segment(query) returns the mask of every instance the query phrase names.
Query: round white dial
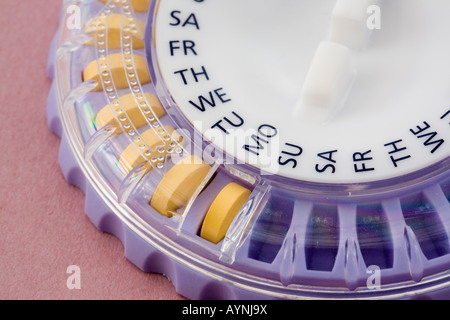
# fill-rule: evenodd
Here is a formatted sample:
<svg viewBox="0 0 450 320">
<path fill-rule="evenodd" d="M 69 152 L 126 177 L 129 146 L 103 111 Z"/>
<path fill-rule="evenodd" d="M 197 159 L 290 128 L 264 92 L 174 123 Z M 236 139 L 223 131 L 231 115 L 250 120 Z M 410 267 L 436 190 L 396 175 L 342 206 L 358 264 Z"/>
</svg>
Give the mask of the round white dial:
<svg viewBox="0 0 450 320">
<path fill-rule="evenodd" d="M 306 181 L 330 183 L 358 183 L 398 177 L 434 164 L 450 156 L 450 43 L 447 39 L 450 28 L 450 2 L 446 0 L 406 0 L 384 1 L 340 0 L 290 0 L 272 1 L 250 0 L 160 0 L 155 23 L 155 41 L 158 67 L 165 85 L 182 113 L 212 146 L 225 151 L 237 160 L 258 167 L 266 174 L 275 174 Z"/>
</svg>

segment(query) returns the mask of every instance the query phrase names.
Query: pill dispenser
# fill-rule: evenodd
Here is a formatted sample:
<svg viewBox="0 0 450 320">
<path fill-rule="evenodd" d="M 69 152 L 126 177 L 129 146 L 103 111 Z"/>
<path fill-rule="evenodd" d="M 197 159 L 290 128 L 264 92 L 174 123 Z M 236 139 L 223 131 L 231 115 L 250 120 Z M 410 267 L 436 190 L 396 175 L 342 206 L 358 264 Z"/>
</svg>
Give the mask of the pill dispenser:
<svg viewBox="0 0 450 320">
<path fill-rule="evenodd" d="M 445 62 L 450 53 L 450 44 L 443 40 L 450 27 L 450 3 L 445 0 L 282 0 L 278 1 L 244 0 L 65 0 L 59 26 L 49 54 L 48 74 L 52 81 L 47 108 L 49 128 L 61 137 L 59 163 L 67 180 L 86 193 L 86 213 L 99 230 L 116 235 L 124 243 L 126 257 L 143 271 L 165 273 L 180 294 L 193 299 L 373 299 L 450 298 L 450 142 L 450 64 Z"/>
</svg>

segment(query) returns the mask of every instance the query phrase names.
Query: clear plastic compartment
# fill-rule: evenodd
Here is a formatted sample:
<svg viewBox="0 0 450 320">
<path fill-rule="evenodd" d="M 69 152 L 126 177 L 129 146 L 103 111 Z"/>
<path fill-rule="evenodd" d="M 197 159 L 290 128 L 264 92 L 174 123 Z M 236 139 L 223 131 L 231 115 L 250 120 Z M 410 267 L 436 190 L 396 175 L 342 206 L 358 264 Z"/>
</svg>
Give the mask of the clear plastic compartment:
<svg viewBox="0 0 450 320">
<path fill-rule="evenodd" d="M 146 12 L 132 11 L 133 1 L 76 1 L 82 11 L 82 30 L 68 30 L 62 18 L 50 71 L 54 69 L 54 97 L 66 137 L 83 173 L 113 213 L 146 243 L 157 243 L 167 257 L 205 277 L 243 288 L 257 297 L 308 298 L 312 297 L 337 298 L 403 296 L 415 291 L 417 285 L 433 290 L 436 273 L 445 278 L 449 268 L 450 184 L 446 170 L 447 160 L 428 170 L 421 177 L 389 182 L 389 189 L 383 181 L 358 185 L 345 184 L 331 186 L 262 175 L 250 165 L 237 163 L 227 164 L 220 150 L 206 152 L 204 141 L 179 110 L 165 87 L 159 72 L 152 40 L 153 28 L 158 1 L 153 1 Z M 384 281 L 381 290 L 371 292 L 365 287 L 369 266 L 378 266 Z M 411 251 L 416 239 L 425 258 Z M 411 271 L 410 261 L 422 263 L 419 272 Z M 430 280 L 423 283 L 421 275 L 426 275 Z M 75 1 L 64 1 L 66 8 Z M 160 265 L 158 271 L 167 272 Z"/>
</svg>

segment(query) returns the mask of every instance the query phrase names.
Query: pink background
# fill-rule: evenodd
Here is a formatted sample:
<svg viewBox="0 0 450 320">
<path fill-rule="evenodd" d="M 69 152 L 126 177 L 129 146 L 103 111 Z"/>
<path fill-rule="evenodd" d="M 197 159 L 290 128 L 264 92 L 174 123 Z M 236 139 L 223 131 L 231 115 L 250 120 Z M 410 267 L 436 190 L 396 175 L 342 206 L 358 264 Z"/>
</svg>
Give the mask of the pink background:
<svg viewBox="0 0 450 320">
<path fill-rule="evenodd" d="M 58 25 L 58 16 L 63 0 L 0 0 L 0 197 L 0 299 L 182 299 L 168 280 L 160 275 L 144 273 L 124 258 L 123 246 L 117 238 L 100 232 L 92 225 L 84 212 L 84 193 L 66 182 L 57 163 L 60 140 L 47 128 L 45 112 L 47 96 L 51 83 L 46 76 L 46 62 L 51 41 Z M 65 284 L 69 276 L 66 272 L 69 265 L 78 265 L 81 271 L 81 290 L 69 290 Z"/>
</svg>

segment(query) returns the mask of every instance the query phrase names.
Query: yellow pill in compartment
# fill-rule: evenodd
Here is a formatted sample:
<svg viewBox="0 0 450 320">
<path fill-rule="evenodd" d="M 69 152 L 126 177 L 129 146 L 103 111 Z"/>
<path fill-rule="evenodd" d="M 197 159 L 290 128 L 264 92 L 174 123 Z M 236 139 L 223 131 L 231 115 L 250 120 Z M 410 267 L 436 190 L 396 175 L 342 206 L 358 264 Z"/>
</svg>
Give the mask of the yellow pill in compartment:
<svg viewBox="0 0 450 320">
<path fill-rule="evenodd" d="M 169 170 L 164 176 L 155 191 L 150 202 L 150 205 L 161 214 L 168 217 L 172 217 L 180 208 L 184 208 L 192 198 L 194 194 L 201 184 L 205 179 L 212 168 L 198 157 L 193 155 L 186 157 Z"/>
<path fill-rule="evenodd" d="M 101 59 L 92 61 L 88 65 L 83 71 L 83 81 L 96 81 L 97 85 L 94 89 L 94 91 L 102 91 L 103 89 L 102 83 L 103 83 L 107 92 L 112 92 L 116 89 L 123 89 L 129 87 L 132 82 L 143 85 L 151 82 L 151 79 L 148 68 L 147 60 L 143 57 L 139 55 L 126 56 L 121 53 L 116 53 L 101 57 L 99 58 Z"/>
<path fill-rule="evenodd" d="M 165 126 L 164 134 L 162 135 L 157 131 L 160 129 L 149 129 L 142 133 L 140 137 L 141 141 L 136 144 L 132 143 L 123 151 L 119 160 L 120 163 L 128 173 L 132 171 L 135 167 L 144 162 L 153 158 L 155 158 L 158 162 L 158 157 L 166 157 L 170 152 L 167 150 L 172 147 L 168 144 L 172 141 L 181 142 L 182 138 L 174 128 L 170 126 Z M 163 141 L 165 135 L 170 135 L 172 138 L 168 141 Z"/>
<path fill-rule="evenodd" d="M 166 113 L 158 98 L 154 94 L 146 93 L 143 95 L 127 94 L 111 102 L 112 105 L 107 105 L 100 110 L 97 114 L 95 123 L 97 130 L 112 124 L 117 123 L 116 117 L 126 116 L 135 128 L 139 128 L 151 122 L 164 116 Z M 156 117 L 154 120 L 151 116 Z"/>
<path fill-rule="evenodd" d="M 147 12 L 150 4 L 151 0 L 131 0 L 131 4 L 133 8 L 136 12 Z M 100 0 L 101 2 L 106 3 L 111 0 Z"/>
<path fill-rule="evenodd" d="M 234 219 L 249 198 L 251 194 L 250 190 L 236 183 L 230 183 L 217 195 L 210 207 L 206 215 L 201 229 L 200 236 L 204 239 L 215 244 L 216 244 L 223 240 Z"/>
<path fill-rule="evenodd" d="M 104 16 L 99 16 L 87 22 L 86 33 L 95 34 L 95 38 L 87 43 L 89 45 L 94 45 L 95 41 L 102 41 L 108 48 L 115 49 L 128 47 L 127 44 L 131 44 L 134 49 L 139 49 L 144 48 L 143 31 L 144 33 L 144 23 L 141 21 L 130 20 L 123 14 L 111 13 Z"/>
</svg>

